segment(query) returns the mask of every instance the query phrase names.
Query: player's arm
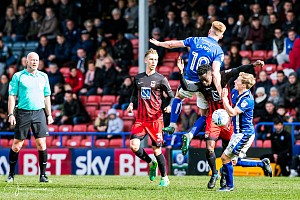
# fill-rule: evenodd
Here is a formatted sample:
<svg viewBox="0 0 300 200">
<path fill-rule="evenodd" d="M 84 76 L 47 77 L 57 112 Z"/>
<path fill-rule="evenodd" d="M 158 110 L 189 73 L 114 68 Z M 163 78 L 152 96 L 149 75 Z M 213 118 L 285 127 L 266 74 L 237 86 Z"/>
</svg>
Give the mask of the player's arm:
<svg viewBox="0 0 300 200">
<path fill-rule="evenodd" d="M 177 62 L 177 66 L 179 70 L 180 82 L 181 86 L 183 89 L 184 90 L 194 92 L 199 91 L 198 85 L 194 83 L 190 84 L 187 83 L 183 75 L 184 66 L 184 62 L 180 56 L 179 55 Z"/>
<path fill-rule="evenodd" d="M 224 107 L 230 117 L 232 117 L 242 113 L 242 112 L 236 105 L 233 109 L 229 102 L 228 95 L 228 90 L 227 88 L 223 88 L 222 93 L 222 99 Z"/>
<path fill-rule="evenodd" d="M 52 124 L 54 120 L 53 119 L 51 113 L 51 100 L 50 96 L 46 96 L 45 99 L 45 111 L 47 118 L 47 120 L 48 124 Z"/>
<path fill-rule="evenodd" d="M 226 80 L 228 80 L 233 77 L 236 76 L 238 76 L 240 72 L 248 72 L 253 68 L 258 67 L 262 67 L 264 66 L 264 62 L 260 60 L 258 60 L 252 64 L 244 65 L 242 65 L 236 68 L 230 69 L 228 72 L 227 70 L 225 71 L 226 75 Z"/>
<path fill-rule="evenodd" d="M 165 91 L 168 97 L 167 96 L 167 101 L 169 101 L 169 102 L 168 106 L 164 108 L 164 110 L 166 113 L 170 113 L 171 111 L 171 104 L 174 98 L 174 95 L 172 90 L 170 86 L 166 77 L 162 80 L 162 83 L 163 91 Z"/>
<path fill-rule="evenodd" d="M 220 71 L 221 63 L 218 61 L 214 61 L 212 64 L 212 70 L 213 82 L 220 96 L 222 95 L 221 77 Z"/>
<path fill-rule="evenodd" d="M 136 83 L 136 78 L 134 78 L 134 86 L 130 100 L 129 106 L 127 107 L 127 111 L 131 113 L 133 112 L 133 108 L 134 104 L 137 104 L 138 98 L 138 89 Z"/>
<path fill-rule="evenodd" d="M 14 114 L 14 110 L 16 102 L 16 96 L 12 95 L 9 95 L 8 98 L 8 123 L 9 121 L 10 125 L 14 125 L 16 124 L 16 120 Z"/>
<path fill-rule="evenodd" d="M 173 40 L 161 42 L 153 38 L 152 39 L 148 40 L 152 43 L 157 46 L 159 46 L 170 49 L 174 48 L 178 48 L 185 47 L 184 42 L 183 44 L 183 40 Z"/>
</svg>

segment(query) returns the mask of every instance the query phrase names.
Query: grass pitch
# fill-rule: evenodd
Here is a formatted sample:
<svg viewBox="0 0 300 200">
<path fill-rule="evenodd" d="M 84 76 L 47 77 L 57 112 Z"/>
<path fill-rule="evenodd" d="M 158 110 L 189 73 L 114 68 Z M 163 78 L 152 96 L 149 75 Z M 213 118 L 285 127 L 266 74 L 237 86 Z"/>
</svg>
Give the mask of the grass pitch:
<svg viewBox="0 0 300 200">
<path fill-rule="evenodd" d="M 45 200 L 64 199 L 62 200 L 71 199 L 135 199 L 133 200 L 142 199 L 170 199 L 174 200 L 197 199 L 278 199 L 300 199 L 300 178 L 276 177 L 235 177 L 235 190 L 232 192 L 221 192 L 217 191 L 219 186 L 212 190 L 207 189 L 208 176 L 183 176 L 181 177 L 169 176 L 171 183 L 168 187 L 158 187 L 159 180 L 158 176 L 155 181 L 151 182 L 144 176 L 54 176 L 50 176 L 51 183 L 38 183 L 39 176 L 20 176 L 16 175 L 14 183 L 5 183 L 6 176 L 0 176 L 0 199 L 31 199 Z"/>
</svg>

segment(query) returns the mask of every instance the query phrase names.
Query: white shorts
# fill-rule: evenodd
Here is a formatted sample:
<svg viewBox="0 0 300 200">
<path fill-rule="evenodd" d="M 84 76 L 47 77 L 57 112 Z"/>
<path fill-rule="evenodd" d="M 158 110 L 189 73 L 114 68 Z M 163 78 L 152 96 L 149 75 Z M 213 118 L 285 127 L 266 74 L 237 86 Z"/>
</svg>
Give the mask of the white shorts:
<svg viewBox="0 0 300 200">
<path fill-rule="evenodd" d="M 245 135 L 241 133 L 237 134 L 232 134 L 232 135 L 228 145 L 225 150 L 224 152 L 229 158 L 234 159 L 238 157 L 240 158 L 244 158 L 246 155 L 247 150 L 249 149 L 254 140 L 255 136 L 255 134 L 251 135 Z"/>
<path fill-rule="evenodd" d="M 186 98 L 192 98 L 192 97 L 195 93 L 197 96 L 197 106 L 201 109 L 205 109 L 209 108 L 208 104 L 204 96 L 201 92 L 192 92 L 184 90 L 182 89 L 184 88 L 180 88 L 178 92 L 179 92 L 180 95 Z M 197 82 L 187 80 L 186 81 L 188 84 L 195 83 Z"/>
</svg>

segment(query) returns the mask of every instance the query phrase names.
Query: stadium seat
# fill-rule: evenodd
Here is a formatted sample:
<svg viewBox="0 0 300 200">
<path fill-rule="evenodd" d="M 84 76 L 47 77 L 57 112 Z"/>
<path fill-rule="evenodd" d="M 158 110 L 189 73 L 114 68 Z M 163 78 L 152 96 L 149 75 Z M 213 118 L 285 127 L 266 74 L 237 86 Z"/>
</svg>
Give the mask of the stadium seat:
<svg viewBox="0 0 300 200">
<path fill-rule="evenodd" d="M 262 60 L 264 61 L 266 59 L 267 55 L 267 51 L 265 50 L 256 50 L 252 52 L 251 60 L 255 61 L 256 60 Z"/>
<path fill-rule="evenodd" d="M 158 70 L 159 73 L 167 77 L 169 77 L 172 71 L 172 67 L 166 66 L 160 66 Z"/>
<path fill-rule="evenodd" d="M 117 111 L 119 117 L 122 118 L 123 116 L 123 110 L 119 109 L 115 110 Z"/>
<path fill-rule="evenodd" d="M 122 139 L 120 138 L 113 138 L 115 139 L 111 139 L 109 142 L 109 147 L 114 148 L 118 148 L 122 147 Z"/>
<path fill-rule="evenodd" d="M 200 148 L 200 140 L 198 139 L 194 139 L 192 140 L 191 141 L 190 146 L 194 148 Z"/>
<path fill-rule="evenodd" d="M 134 119 L 137 114 L 137 110 L 133 110 L 133 113 L 130 113 L 126 110 L 124 110 L 123 115 L 123 120 L 134 120 Z"/>
<path fill-rule="evenodd" d="M 199 111 L 199 107 L 195 104 L 190 106 L 192 106 L 192 110 L 193 108 L 197 114 Z"/>
<path fill-rule="evenodd" d="M 13 46 L 11 48 L 11 49 L 13 52 L 16 51 L 23 51 L 26 45 L 25 42 L 17 42 L 13 43 Z"/>
<path fill-rule="evenodd" d="M 263 71 L 264 69 L 267 73 L 269 75 L 275 72 L 276 72 L 277 68 L 277 65 L 275 64 L 265 64 L 262 69 Z"/>
<path fill-rule="evenodd" d="M 215 148 L 222 148 L 222 140 L 220 139 L 218 140 L 217 141 L 215 145 Z"/>
<path fill-rule="evenodd" d="M 296 145 L 300 145 L 300 140 L 296 140 Z"/>
<path fill-rule="evenodd" d="M 108 106 L 106 105 L 111 106 L 116 102 L 116 97 L 113 95 L 104 95 L 101 100 L 100 102 L 100 106 L 105 106 L 103 105 Z"/>
<path fill-rule="evenodd" d="M 273 56 L 273 50 L 269 50 L 267 53 L 266 59 L 271 59 Z"/>
<path fill-rule="evenodd" d="M 126 147 L 129 147 L 130 145 L 130 139 L 128 138 L 127 137 L 125 143 Z"/>
<path fill-rule="evenodd" d="M 94 106 L 98 107 L 99 104 L 101 100 L 101 96 L 97 95 L 90 95 L 89 97 L 88 95 L 85 105 L 88 106 Z"/>
<path fill-rule="evenodd" d="M 169 83 L 172 90 L 177 90 L 178 86 L 180 85 L 180 81 L 176 80 L 169 80 Z"/>
<path fill-rule="evenodd" d="M 48 126 L 48 131 L 51 132 L 57 132 L 58 130 L 58 125 L 50 124 Z"/>
<path fill-rule="evenodd" d="M 73 147 L 79 147 L 81 143 L 82 137 L 81 135 L 75 135 L 71 136 L 71 138 L 67 140 L 66 146 Z"/>
<path fill-rule="evenodd" d="M 73 128 L 73 126 L 71 125 L 60 125 L 58 129 L 58 132 L 72 132 Z"/>
<path fill-rule="evenodd" d="M 55 137 L 57 138 L 53 138 L 52 143 L 51 147 L 52 146 L 58 147 L 61 146 L 60 140 L 60 136 Z M 66 143 L 68 139 L 68 136 L 62 136 L 62 146 L 66 146 Z"/>
<path fill-rule="evenodd" d="M 109 141 L 108 139 L 97 139 L 95 142 L 95 147 L 108 147 Z"/>
<path fill-rule="evenodd" d="M 61 110 L 53 110 L 52 113 L 51 113 L 53 118 L 60 116 L 62 112 Z"/>
<path fill-rule="evenodd" d="M 166 52 L 166 53 L 163 58 L 163 60 L 166 59 L 172 59 L 177 60 L 177 59 L 179 55 L 179 53 L 177 52 Z"/>
<path fill-rule="evenodd" d="M 91 147 L 92 141 L 92 136 L 87 136 L 86 138 L 81 140 L 81 142 L 80 146 L 83 147 Z"/>
<path fill-rule="evenodd" d="M 70 75 L 70 71 L 69 67 L 63 67 L 61 68 L 60 69 L 61 74 L 62 73 L 64 77 L 68 77 Z"/>
<path fill-rule="evenodd" d="M 129 75 L 132 77 L 136 76 L 139 72 L 139 71 L 138 67 L 131 67 L 129 70 Z"/>
<path fill-rule="evenodd" d="M 284 70 L 284 67 L 281 65 L 277 65 L 277 71 L 282 70 Z"/>
<path fill-rule="evenodd" d="M 124 123 L 124 127 L 123 131 L 126 132 L 131 132 L 132 127 L 133 123 L 133 121 L 131 120 L 125 120 Z"/>
<path fill-rule="evenodd" d="M 263 146 L 263 141 L 261 140 L 256 140 L 256 147 L 258 148 L 262 148 Z M 255 141 L 254 140 L 254 142 L 255 142 Z"/>
<path fill-rule="evenodd" d="M 201 142 L 201 144 L 200 148 L 206 148 L 206 141 L 204 140 L 199 141 Z"/>
<path fill-rule="evenodd" d="M 162 62 L 162 65 L 165 66 L 172 67 L 172 68 L 176 65 L 175 62 L 176 61 L 171 60 L 173 61 L 167 60 L 166 60 Z"/>
<path fill-rule="evenodd" d="M 138 50 L 139 49 L 135 48 L 133 50 L 133 58 L 135 61 L 138 60 Z"/>
<path fill-rule="evenodd" d="M 240 56 L 244 58 L 245 57 L 251 58 L 252 56 L 252 51 L 250 50 L 240 50 L 239 52 Z"/>
<path fill-rule="evenodd" d="M 271 148 L 271 140 L 265 140 L 263 143 L 263 148 Z"/>
<path fill-rule="evenodd" d="M 197 95 L 193 95 L 192 98 L 189 99 L 189 104 L 194 105 L 196 105 L 197 101 Z"/>
<path fill-rule="evenodd" d="M 52 137 L 51 135 L 47 137 L 46 142 L 47 147 L 48 147 L 52 146 L 53 136 Z"/>
<path fill-rule="evenodd" d="M 83 124 L 76 124 L 78 125 L 74 125 L 73 128 L 73 132 L 86 132 L 87 129 L 87 125 Z"/>
<path fill-rule="evenodd" d="M 87 132 L 96 132 L 96 131 L 93 124 L 91 124 L 87 126 Z"/>
<path fill-rule="evenodd" d="M 87 112 L 88 112 L 90 116 L 93 116 L 95 111 L 96 109 L 97 111 L 97 106 L 86 106 L 85 108 Z"/>
<path fill-rule="evenodd" d="M 83 106 L 84 105 L 85 107 L 87 100 L 87 96 L 83 95 L 82 95 L 80 96 L 79 97 L 79 98 Z"/>
<path fill-rule="evenodd" d="M 178 67 L 173 67 L 172 72 L 174 73 L 175 72 L 179 72 L 179 71 Z"/>
<path fill-rule="evenodd" d="M 0 140 L 0 146 L 3 147 L 8 147 L 9 143 L 9 140 L 8 139 L 4 139 L 4 138 Z"/>
<path fill-rule="evenodd" d="M 111 110 L 111 105 L 102 105 L 101 107 L 100 105 L 100 110 L 103 110 L 107 112 L 109 111 L 110 108 Z"/>
</svg>

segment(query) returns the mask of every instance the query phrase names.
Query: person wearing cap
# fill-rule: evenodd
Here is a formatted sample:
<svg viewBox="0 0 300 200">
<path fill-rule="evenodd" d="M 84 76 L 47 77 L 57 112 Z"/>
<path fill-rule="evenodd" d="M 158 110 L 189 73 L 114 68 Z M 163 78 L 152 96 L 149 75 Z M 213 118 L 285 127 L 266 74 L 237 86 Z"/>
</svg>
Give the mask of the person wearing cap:
<svg viewBox="0 0 300 200">
<path fill-rule="evenodd" d="M 122 137 L 119 135 L 113 135 L 110 133 L 118 133 L 122 132 L 124 127 L 124 123 L 122 119 L 120 118 L 119 117 L 117 112 L 116 109 L 112 108 L 108 111 L 108 122 L 107 131 L 108 135 L 107 136 L 109 139 L 118 137 Z"/>
<path fill-rule="evenodd" d="M 285 87 L 285 92 L 284 99 L 286 108 L 291 109 L 295 109 L 297 106 L 299 109 L 300 99 L 300 83 L 297 78 L 297 73 L 294 72 L 290 74 L 288 78 L 288 83 L 286 89 Z"/>
<path fill-rule="evenodd" d="M 95 51 L 95 47 L 92 40 L 90 39 L 90 35 L 88 31 L 86 30 L 82 30 L 81 33 L 81 38 L 75 45 L 72 50 L 72 60 L 76 60 L 76 53 L 79 48 L 83 48 L 85 50 L 88 60 L 93 58 Z"/>
</svg>

